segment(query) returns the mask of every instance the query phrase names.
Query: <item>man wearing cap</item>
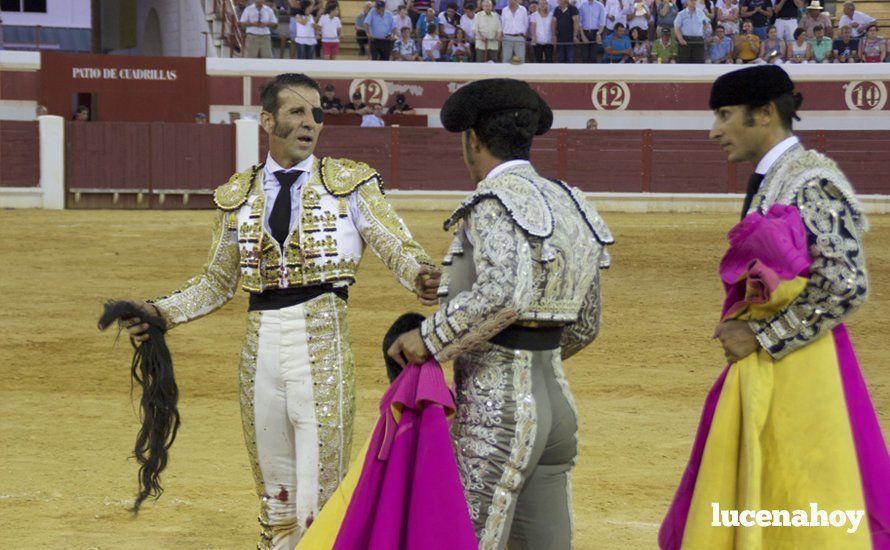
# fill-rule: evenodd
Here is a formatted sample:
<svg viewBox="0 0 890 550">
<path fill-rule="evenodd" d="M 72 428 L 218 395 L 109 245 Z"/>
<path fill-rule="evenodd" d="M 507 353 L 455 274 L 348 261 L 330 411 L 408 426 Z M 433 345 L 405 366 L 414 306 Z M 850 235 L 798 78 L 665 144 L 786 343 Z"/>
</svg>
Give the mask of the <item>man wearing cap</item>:
<svg viewBox="0 0 890 550">
<path fill-rule="evenodd" d="M 457 391 L 456 456 L 480 549 L 527 548 L 546 550 L 571 548 L 570 474 L 577 454 L 577 416 L 561 363 L 594 340 L 600 323 L 600 270 L 610 263 L 605 247 L 613 242 L 609 229 L 578 188 L 540 176 L 528 160 L 533 137 L 547 132 L 553 121 L 552 110 L 527 83 L 509 78 L 474 81 L 450 95 L 439 116 L 446 130 L 461 133 L 465 163 L 478 187 L 445 222 L 445 228 L 458 227 L 446 257 L 438 310 L 424 321 L 421 328 L 401 335 L 388 352 L 398 362 L 422 363 L 431 355 L 441 363 L 453 360 Z"/>
<path fill-rule="evenodd" d="M 702 10 L 698 9 L 696 0 L 686 0 L 685 8 L 677 14 L 674 24 L 674 32 L 679 45 L 678 58 L 678 63 L 704 63 L 704 32 L 707 16 Z"/>
<path fill-rule="evenodd" d="M 386 4 L 385 0 L 376 0 L 374 9 L 367 14 L 364 19 L 364 24 L 366 33 L 370 40 L 369 47 L 369 55 L 370 59 L 388 61 L 390 57 L 395 41 L 398 37 L 396 34 L 396 26 L 393 14 L 385 10 Z"/>
<path fill-rule="evenodd" d="M 867 29 L 870 24 L 876 21 L 876 19 L 863 12 L 856 10 L 854 1 L 848 1 L 844 3 L 843 12 L 838 22 L 838 29 L 848 26 L 852 29 L 852 38 L 857 39 L 864 37 Z"/>
<path fill-rule="evenodd" d="M 439 278 L 430 259 L 383 197 L 381 175 L 366 164 L 345 159 L 315 157 L 313 152 L 324 123 L 318 83 L 303 74 L 282 74 L 265 85 L 262 91 L 261 125 L 269 135 L 269 153 L 264 163 L 236 174 L 213 193 L 216 210 L 209 260 L 201 273 L 171 295 L 140 305 L 149 313 L 164 318 L 168 329 L 214 312 L 232 298 L 239 284 L 250 295 L 246 334 L 238 373 L 244 433 L 261 507 L 261 548 L 292 549 L 346 473 L 350 458 L 354 404 L 354 360 L 346 327 L 348 287 L 354 282 L 364 248 L 368 245 L 405 287 L 416 293 L 423 303 L 434 304 Z M 135 341 L 146 341 L 148 327 L 136 318 L 128 329 Z"/>
<path fill-rule="evenodd" d="M 811 39 L 815 38 L 815 27 L 820 26 L 824 29 L 826 34 L 829 38 L 833 38 L 833 29 L 830 16 L 824 10 L 819 0 L 813 0 L 808 4 L 806 13 L 801 19 L 800 26 L 806 30 L 807 35 L 807 39 Z"/>
<path fill-rule="evenodd" d="M 749 162 L 755 166 L 741 210 L 742 221 L 728 233 L 729 248 L 718 269 L 726 291 L 722 319 L 714 330 L 728 362 L 708 395 L 687 469 L 658 536 L 662 550 L 685 548 L 890 548 L 890 457 L 843 322 L 867 300 L 868 282 L 862 244 L 868 221 L 850 183 L 833 160 L 803 147 L 791 129 L 803 99 L 785 71 L 771 64 L 727 72 L 714 82 L 709 102 L 715 117 L 709 137 L 719 142 L 731 162 Z M 777 510 L 796 515 L 807 507 L 812 525 L 819 525 L 819 511 L 857 510 L 856 527 L 841 529 L 807 529 L 778 515 Z M 744 519 L 752 511 L 757 513 L 756 522 Z M 727 519 L 727 510 L 736 511 L 735 520 Z M 761 517 L 763 510 L 771 515 L 765 524 Z"/>
</svg>

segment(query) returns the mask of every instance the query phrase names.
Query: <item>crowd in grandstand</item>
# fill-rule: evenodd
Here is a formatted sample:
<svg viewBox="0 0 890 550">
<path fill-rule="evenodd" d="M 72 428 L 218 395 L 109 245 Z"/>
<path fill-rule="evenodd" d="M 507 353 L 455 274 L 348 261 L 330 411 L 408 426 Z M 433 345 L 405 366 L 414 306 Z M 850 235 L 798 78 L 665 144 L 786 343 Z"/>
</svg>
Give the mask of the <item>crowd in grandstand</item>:
<svg viewBox="0 0 890 550">
<path fill-rule="evenodd" d="M 732 63 L 743 64 L 889 62 L 886 40 L 878 35 L 877 20 L 858 10 L 852 1 L 845 2 L 840 13 L 832 15 L 821 0 L 378 0 L 365 3 L 353 22 L 360 55 L 376 60 L 408 61 L 582 63 Z M 245 3 L 240 18 L 246 33 L 245 57 L 271 57 L 271 36 L 281 20 L 288 20 L 288 36 L 281 41 L 289 45 L 290 57 L 336 59 L 343 35 L 338 0 L 278 0 L 273 4 L 259 0 Z"/>
</svg>

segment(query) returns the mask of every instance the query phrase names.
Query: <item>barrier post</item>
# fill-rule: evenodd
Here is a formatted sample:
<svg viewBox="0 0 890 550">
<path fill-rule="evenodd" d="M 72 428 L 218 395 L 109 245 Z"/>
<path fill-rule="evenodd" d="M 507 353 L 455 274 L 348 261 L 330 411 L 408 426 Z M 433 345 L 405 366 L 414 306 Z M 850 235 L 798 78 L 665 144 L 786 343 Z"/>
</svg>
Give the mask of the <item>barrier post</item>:
<svg viewBox="0 0 890 550">
<path fill-rule="evenodd" d="M 38 117 L 39 139 L 39 156 L 40 174 L 39 181 L 43 196 L 42 201 L 43 209 L 65 209 L 65 160 L 64 121 L 62 117 L 53 115 L 43 115 Z"/>
<path fill-rule="evenodd" d="M 250 119 L 240 119 L 235 121 L 235 130 L 236 134 L 235 149 L 235 170 L 238 172 L 246 170 L 259 163 L 259 126 L 258 121 Z"/>
</svg>

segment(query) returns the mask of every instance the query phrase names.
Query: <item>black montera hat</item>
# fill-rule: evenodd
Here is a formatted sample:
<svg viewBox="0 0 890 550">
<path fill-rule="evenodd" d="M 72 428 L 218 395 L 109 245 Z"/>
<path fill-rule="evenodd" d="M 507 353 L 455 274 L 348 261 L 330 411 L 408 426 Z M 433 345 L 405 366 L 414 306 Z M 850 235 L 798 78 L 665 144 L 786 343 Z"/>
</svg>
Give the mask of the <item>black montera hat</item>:
<svg viewBox="0 0 890 550">
<path fill-rule="evenodd" d="M 535 135 L 542 135 L 549 130 L 553 122 L 553 113 L 545 101 L 526 82 L 513 79 L 500 78 L 474 81 L 462 87 L 447 99 L 440 113 L 440 119 L 445 129 L 451 132 L 462 132 L 475 127 L 480 120 L 487 116 L 513 111 L 530 110 L 538 115 Z"/>
<path fill-rule="evenodd" d="M 747 105 L 755 107 L 763 106 L 785 94 L 794 93 L 794 84 L 787 73 L 779 67 L 774 65 L 762 65 L 733 71 L 724 74 L 715 81 L 712 87 L 709 104 L 712 111 L 722 107 L 738 105 Z"/>
</svg>

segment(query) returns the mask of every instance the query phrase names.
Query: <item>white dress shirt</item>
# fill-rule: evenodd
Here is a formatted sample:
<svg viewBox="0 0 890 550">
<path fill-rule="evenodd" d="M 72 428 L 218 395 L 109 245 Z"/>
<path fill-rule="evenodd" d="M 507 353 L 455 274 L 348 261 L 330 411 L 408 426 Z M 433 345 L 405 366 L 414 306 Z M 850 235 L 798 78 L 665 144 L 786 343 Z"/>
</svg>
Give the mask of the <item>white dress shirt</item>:
<svg viewBox="0 0 890 550">
<path fill-rule="evenodd" d="M 760 160 L 756 167 L 755 172 L 758 174 L 765 175 L 769 170 L 782 155 L 795 145 L 799 143 L 799 139 L 795 136 L 787 138 L 776 145 Z"/>
<path fill-rule="evenodd" d="M 245 23 L 277 23 L 277 18 L 273 10 L 269 6 L 263 5 L 261 10 L 257 9 L 255 3 L 251 3 L 244 10 L 241 15 L 240 22 Z M 246 34 L 263 35 L 271 35 L 271 28 L 263 26 L 250 26 L 246 28 Z"/>
<path fill-rule="evenodd" d="M 839 18 L 838 29 L 841 29 L 845 26 L 851 26 L 852 38 L 857 39 L 865 35 L 866 27 L 871 23 L 875 21 L 875 18 L 857 10 L 851 18 L 844 14 Z M 857 23 L 859 27 L 853 28 L 852 26 L 853 23 Z"/>
<path fill-rule="evenodd" d="M 473 42 L 475 41 L 474 23 L 476 15 L 471 19 L 466 13 L 461 16 L 459 25 L 461 29 L 463 29 L 465 35 L 468 41 Z"/>
<path fill-rule="evenodd" d="M 518 35 L 525 36 L 528 30 L 528 14 L 526 8 L 519 4 L 514 14 L 511 10 L 509 5 L 502 10 L 501 17 L 501 30 L 504 35 Z"/>
<path fill-rule="evenodd" d="M 278 171 L 290 172 L 299 170 L 303 172 L 291 187 L 291 207 L 290 228 L 291 232 L 294 226 L 299 220 L 301 189 L 309 180 L 315 161 L 314 154 L 290 168 L 284 170 L 268 153 L 263 172 L 263 188 L 265 196 L 263 227 L 271 235 L 271 229 L 269 225 L 269 219 L 276 199 L 281 189 L 281 185 L 274 173 Z"/>
<path fill-rule="evenodd" d="M 610 0 L 606 0 L 605 9 L 605 27 L 610 30 L 613 30 L 616 23 L 621 23 L 627 27 L 628 16 L 633 13 L 633 4 L 632 0 Z M 614 16 L 614 20 L 609 18 Z"/>
</svg>

